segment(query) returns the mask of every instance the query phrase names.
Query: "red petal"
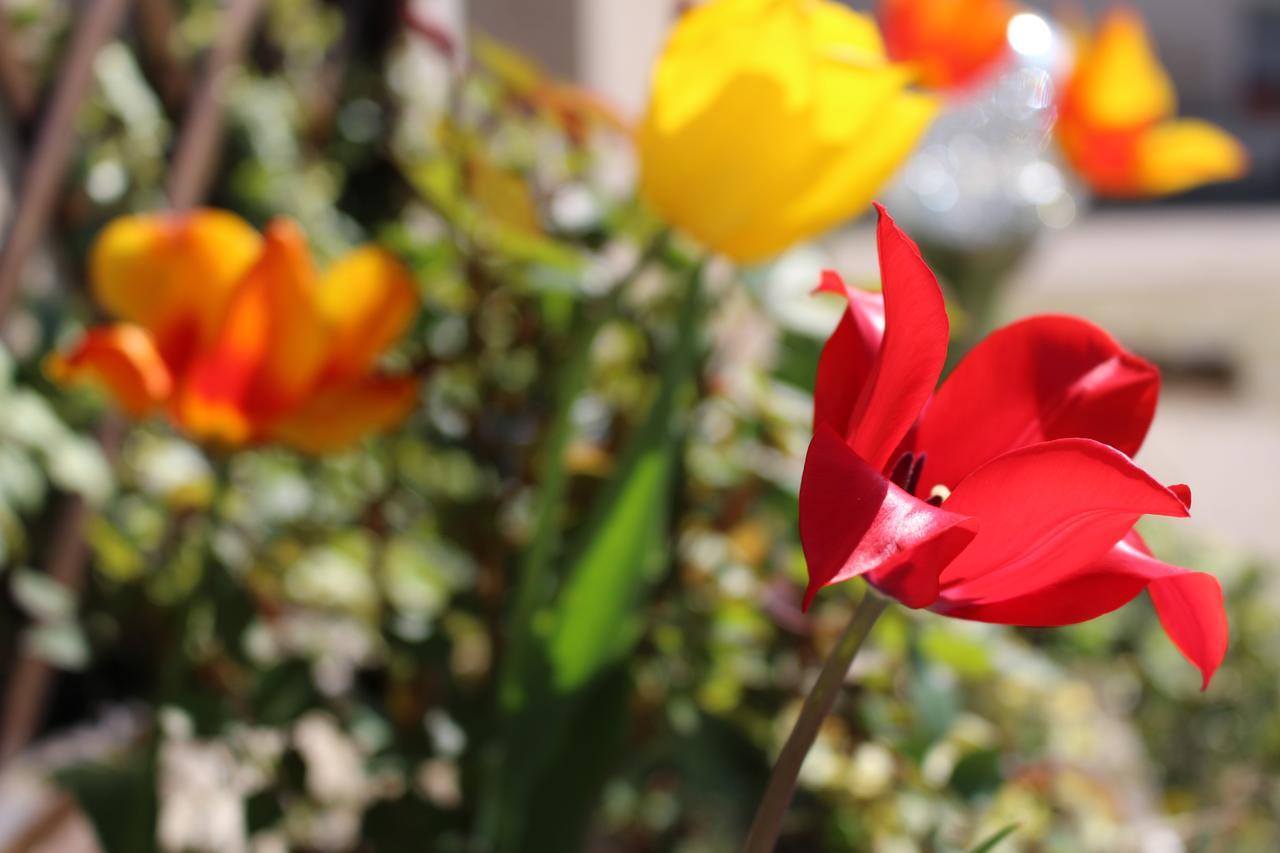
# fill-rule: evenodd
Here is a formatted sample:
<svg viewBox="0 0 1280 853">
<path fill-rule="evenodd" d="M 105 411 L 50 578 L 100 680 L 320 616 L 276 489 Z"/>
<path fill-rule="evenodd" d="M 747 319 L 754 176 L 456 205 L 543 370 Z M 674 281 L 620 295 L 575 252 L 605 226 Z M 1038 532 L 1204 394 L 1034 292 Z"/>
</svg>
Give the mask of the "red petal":
<svg viewBox="0 0 1280 853">
<path fill-rule="evenodd" d="M 1106 556 L 1102 564 L 1117 571 L 1144 573 L 1152 578 L 1148 590 L 1163 628 L 1170 639 L 1189 662 L 1196 666 L 1202 674 L 1202 691 L 1207 688 L 1215 671 L 1225 657 L 1229 638 L 1229 628 L 1221 585 L 1215 576 L 1205 573 L 1192 571 L 1158 561 L 1137 533 L 1133 532 Z"/>
<path fill-rule="evenodd" d="M 913 607 L 926 606 L 937 597 L 939 572 L 974 539 L 975 521 L 917 500 L 893 484 L 854 453 L 834 430 L 825 425 L 819 427 L 809 448 L 800 491 L 800 535 L 809 568 L 810 580 L 803 605 L 807 608 L 819 588 L 868 573 L 879 589 Z"/>
<path fill-rule="evenodd" d="M 1020 596 L 973 606 L 941 606 L 934 608 L 949 616 L 985 622 L 1042 627 L 1063 625 L 1086 621 L 1121 607 L 1146 588 L 1154 603 L 1163 628 L 1177 648 L 1202 674 L 1202 690 L 1207 688 L 1227 649 L 1229 631 L 1221 587 L 1216 577 L 1163 563 L 1152 556 L 1136 532 L 1132 532 L 1106 554 L 1078 574 Z"/>
<path fill-rule="evenodd" d="M 1101 571 L 1095 563 L 1081 569 L 1079 573 L 1063 577 L 1046 585 L 1006 598 L 993 597 L 979 603 L 953 602 L 945 592 L 932 609 L 946 616 L 975 621 L 1026 627 L 1055 627 L 1088 621 L 1117 609 L 1135 598 L 1150 580 L 1121 572 Z"/>
<path fill-rule="evenodd" d="M 842 435 L 847 435 L 853 409 L 871 371 L 884 334 L 884 303 L 881 295 L 848 287 L 836 272 L 824 271 L 821 282 L 816 292 L 840 294 L 848 300 L 848 307 L 822 351 L 818 365 L 815 388 L 814 429 L 826 423 Z"/>
<path fill-rule="evenodd" d="M 943 595 L 948 611 L 1020 598 L 1074 579 L 1124 537 L 1142 515 L 1186 516 L 1187 511 L 1177 495 L 1154 480 L 1119 451 L 1092 440 L 1072 438 L 1036 444 L 998 457 L 963 480 L 943 506 L 953 512 L 978 518 L 981 525 L 977 539 L 943 572 Z M 1071 617 L 1084 604 L 1058 595 L 1040 601 L 1045 610 L 1037 624 L 1053 624 L 1058 610 Z"/>
<path fill-rule="evenodd" d="M 916 445 L 928 452 L 920 483 L 927 490 L 937 483 L 953 488 L 971 471 L 1003 453 L 1035 443 L 1067 437 L 1091 438 L 1133 456 L 1141 445 L 1154 414 L 1159 387 L 1159 373 L 1154 366 L 1123 349 L 1109 334 L 1085 320 L 1063 316 L 1038 316 L 1008 326 L 987 337 L 969 353 L 935 395 L 921 420 Z"/>
<path fill-rule="evenodd" d="M 945 361 L 949 329 L 943 298 L 935 277 L 921 257 L 915 243 L 899 229 L 881 205 L 876 205 L 880 217 L 877 238 L 885 307 L 885 334 L 870 377 L 863 387 L 851 419 L 853 450 L 875 470 L 884 470 L 894 450 L 910 430 L 934 390 Z"/>
</svg>

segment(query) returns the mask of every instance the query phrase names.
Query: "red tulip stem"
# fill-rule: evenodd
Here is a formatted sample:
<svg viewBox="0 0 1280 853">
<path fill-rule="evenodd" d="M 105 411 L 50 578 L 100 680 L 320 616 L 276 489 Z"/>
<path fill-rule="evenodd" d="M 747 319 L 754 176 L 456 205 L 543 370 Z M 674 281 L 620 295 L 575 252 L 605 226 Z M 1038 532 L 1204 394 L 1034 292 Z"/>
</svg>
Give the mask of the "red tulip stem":
<svg viewBox="0 0 1280 853">
<path fill-rule="evenodd" d="M 772 853 L 779 837 L 784 819 L 790 805 L 803 762 L 816 738 L 822 723 L 832 710 L 851 665 L 874 624 L 889 602 L 869 588 L 844 632 L 829 655 L 816 682 L 807 697 L 791 732 L 774 766 L 747 838 L 744 849 L 745 853 Z"/>
</svg>

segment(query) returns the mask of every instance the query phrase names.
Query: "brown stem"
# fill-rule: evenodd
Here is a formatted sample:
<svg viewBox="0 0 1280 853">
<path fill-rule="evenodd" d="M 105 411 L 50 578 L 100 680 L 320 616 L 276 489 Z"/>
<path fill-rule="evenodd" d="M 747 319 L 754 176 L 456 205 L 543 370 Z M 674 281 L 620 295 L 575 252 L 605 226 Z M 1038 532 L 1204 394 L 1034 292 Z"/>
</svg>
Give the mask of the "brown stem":
<svg viewBox="0 0 1280 853">
<path fill-rule="evenodd" d="M 744 849 L 745 853 L 771 853 L 775 848 L 785 816 L 790 805 L 801 768 L 825 718 L 829 715 L 852 663 L 872 627 L 887 605 L 887 600 L 868 589 L 847 627 L 828 657 L 816 683 L 805 700 L 798 718 L 775 764 L 751 827 Z"/>
<path fill-rule="evenodd" d="M 75 121 L 92 81 L 93 64 L 100 48 L 115 32 L 128 0 L 93 0 L 81 15 L 73 35 L 68 57 L 57 85 L 50 108 L 41 124 L 34 147 L 34 156 L 26 171 L 13 224 L 0 251 L 0 319 L 4 315 L 18 290 L 22 272 L 30 255 L 45 231 L 77 139 Z"/>
<path fill-rule="evenodd" d="M 255 25 L 265 6 L 264 0 L 232 0 L 206 61 L 206 65 L 178 139 L 170 170 L 169 199 L 172 207 L 179 210 L 192 207 L 205 197 L 214 172 L 222 139 L 223 112 L 222 107 L 229 78 L 244 52 Z"/>
</svg>

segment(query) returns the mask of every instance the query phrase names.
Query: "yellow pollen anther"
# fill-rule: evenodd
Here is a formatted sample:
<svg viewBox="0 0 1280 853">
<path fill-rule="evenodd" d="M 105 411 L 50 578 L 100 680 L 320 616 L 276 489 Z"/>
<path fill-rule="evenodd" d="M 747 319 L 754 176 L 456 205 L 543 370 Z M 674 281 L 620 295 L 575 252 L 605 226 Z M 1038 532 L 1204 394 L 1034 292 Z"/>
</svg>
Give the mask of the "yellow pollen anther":
<svg viewBox="0 0 1280 853">
<path fill-rule="evenodd" d="M 930 498 L 939 498 L 943 501 L 946 501 L 951 495 L 951 490 L 941 483 L 933 486 L 930 492 Z"/>
</svg>

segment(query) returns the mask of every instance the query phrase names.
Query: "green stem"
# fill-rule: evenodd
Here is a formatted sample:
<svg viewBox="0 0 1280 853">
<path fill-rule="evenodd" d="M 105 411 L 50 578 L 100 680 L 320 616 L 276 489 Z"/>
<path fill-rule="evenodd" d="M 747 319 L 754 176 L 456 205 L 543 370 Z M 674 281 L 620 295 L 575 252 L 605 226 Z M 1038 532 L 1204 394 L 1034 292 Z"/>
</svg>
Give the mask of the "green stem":
<svg viewBox="0 0 1280 853">
<path fill-rule="evenodd" d="M 831 711 L 850 667 L 872 627 L 887 605 L 887 600 L 868 589 L 847 627 L 828 657 L 816 683 L 806 698 L 798 718 L 775 764 L 748 835 L 744 849 L 745 853 L 771 853 L 775 848 L 804 760 L 816 738 L 822 723 Z"/>
<path fill-rule="evenodd" d="M 553 580 L 551 573 L 552 560 L 560 540 L 560 522 L 568 478 L 565 453 L 573 433 L 572 414 L 573 405 L 584 391 L 590 376 L 592 346 L 602 326 L 616 314 L 617 305 L 628 286 L 666 246 L 669 233 L 664 230 L 655 236 L 635 263 L 620 279 L 605 298 L 593 304 L 581 307 L 571 330 L 571 345 L 557 384 L 555 408 L 544 448 L 534 525 L 534 538 L 524 556 L 516 584 L 506 656 L 499 675 L 499 705 L 506 712 L 518 707 L 522 701 L 520 679 L 538 609 L 546 603 Z"/>
<path fill-rule="evenodd" d="M 496 710 L 499 721 L 498 745 L 507 739 L 508 732 L 502 731 L 526 704 L 526 675 L 536 648 L 535 629 L 539 612 L 548 606 L 555 587 L 554 559 L 560 547 L 569 473 L 565 463 L 566 449 L 573 435 L 572 408 L 585 389 L 591 376 L 591 349 L 601 328 L 618 314 L 618 305 L 629 284 L 666 250 L 670 234 L 665 229 L 655 234 L 637 260 L 605 297 L 578 307 L 570 331 L 570 346 L 557 378 L 554 409 L 542 449 L 542 459 L 538 468 L 533 540 L 520 561 L 507 622 L 505 649 L 497 676 Z M 504 758 L 502 746 L 494 746 L 482 767 L 482 797 L 477 821 L 479 838 L 493 841 L 497 830 Z"/>
<path fill-rule="evenodd" d="M 534 535 L 520 567 L 509 624 L 511 631 L 499 685 L 499 703 L 505 711 L 521 704 L 520 677 L 527 647 L 526 641 L 539 606 L 546 599 L 550 582 L 551 558 L 558 543 L 559 523 L 568 477 L 564 456 L 573 432 L 571 415 L 573 405 L 586 386 L 591 367 L 590 350 L 600 329 L 611 312 L 602 310 L 593 312 L 582 309 L 571 329 L 573 341 L 557 385 L 555 409 L 543 451 L 544 455 L 534 523 Z"/>
</svg>

